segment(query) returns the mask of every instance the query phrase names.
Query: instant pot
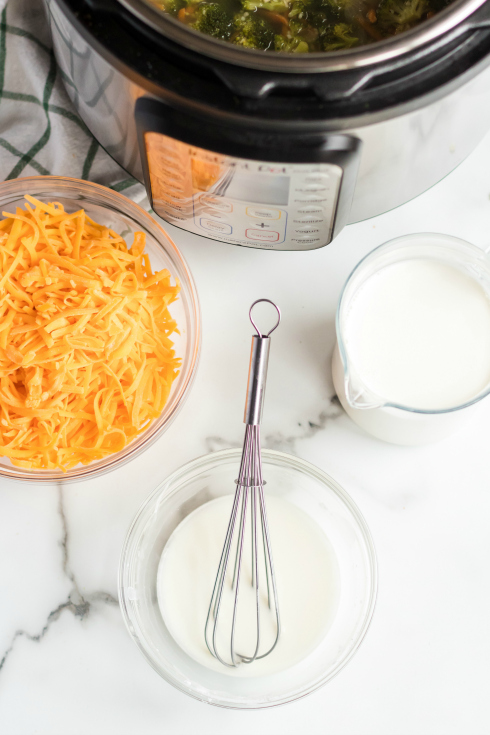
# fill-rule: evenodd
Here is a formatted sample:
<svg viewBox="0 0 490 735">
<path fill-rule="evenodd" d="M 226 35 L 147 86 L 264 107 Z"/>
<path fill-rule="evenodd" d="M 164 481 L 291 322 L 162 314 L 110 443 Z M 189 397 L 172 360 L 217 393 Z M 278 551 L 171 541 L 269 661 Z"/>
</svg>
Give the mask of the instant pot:
<svg viewBox="0 0 490 735">
<path fill-rule="evenodd" d="M 413 198 L 440 180 L 468 155 L 490 127 L 490 0 L 457 0 L 431 19 L 398 36 L 355 49 L 330 53 L 288 54 L 250 50 L 200 34 L 142 0 L 46 0 L 56 55 L 68 92 L 84 122 L 108 153 L 137 179 L 145 182 L 155 213 L 182 229 L 216 240 L 249 247 L 284 250 L 309 250 L 327 245 L 345 225 L 385 212 Z"/>
</svg>

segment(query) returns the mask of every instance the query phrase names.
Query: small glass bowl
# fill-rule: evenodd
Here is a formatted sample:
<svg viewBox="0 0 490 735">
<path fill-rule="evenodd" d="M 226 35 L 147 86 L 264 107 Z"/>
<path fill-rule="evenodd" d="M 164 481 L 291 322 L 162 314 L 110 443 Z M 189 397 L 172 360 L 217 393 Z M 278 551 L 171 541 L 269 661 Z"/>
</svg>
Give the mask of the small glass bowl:
<svg viewBox="0 0 490 735">
<path fill-rule="evenodd" d="M 65 472 L 58 470 L 32 470 L 16 467 L 6 458 L 0 457 L 0 476 L 37 482 L 52 482 L 58 480 L 78 480 L 90 478 L 121 466 L 149 446 L 164 432 L 179 410 L 195 376 L 200 352 L 201 331 L 199 302 L 192 275 L 182 255 L 163 229 L 146 211 L 122 195 L 105 187 L 77 179 L 51 176 L 23 178 L 0 183 L 0 213 L 15 211 L 15 207 L 24 207 L 24 195 L 28 194 L 45 202 L 61 202 L 68 213 L 83 208 L 92 219 L 113 229 L 131 244 L 134 232 L 143 231 L 146 235 L 146 248 L 153 270 L 168 268 L 173 278 L 179 280 L 181 287 L 179 297 L 169 309 L 177 322 L 181 334 L 172 336 L 177 354 L 182 360 L 181 370 L 173 384 L 169 398 L 161 414 L 148 428 L 121 451 L 87 465 L 79 465 Z"/>
<path fill-rule="evenodd" d="M 196 699 L 218 706 L 241 709 L 264 708 L 286 703 L 307 695 L 326 683 L 342 669 L 358 648 L 369 626 L 374 609 L 377 585 L 377 570 L 374 546 L 367 525 L 356 506 L 344 490 L 326 474 L 307 462 L 280 452 L 264 450 L 262 456 L 267 495 L 279 496 L 296 505 L 313 518 L 329 539 L 337 559 L 340 578 L 340 597 L 337 612 L 328 632 L 316 649 L 301 662 L 279 673 L 258 677 L 235 677 L 209 669 L 188 656 L 178 645 L 169 632 L 159 610 L 156 585 L 158 567 L 163 548 L 177 525 L 197 507 L 215 498 L 233 493 L 242 450 L 230 449 L 204 456 L 185 465 L 160 484 L 143 504 L 131 526 L 123 548 L 119 573 L 119 597 L 124 620 L 131 635 L 150 664 L 167 682 Z"/>
</svg>

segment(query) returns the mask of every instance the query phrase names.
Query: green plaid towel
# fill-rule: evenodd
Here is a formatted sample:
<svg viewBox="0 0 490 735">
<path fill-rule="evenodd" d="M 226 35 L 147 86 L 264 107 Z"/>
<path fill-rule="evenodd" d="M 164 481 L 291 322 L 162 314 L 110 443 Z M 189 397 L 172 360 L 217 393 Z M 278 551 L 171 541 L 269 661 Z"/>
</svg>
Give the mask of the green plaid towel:
<svg viewBox="0 0 490 735">
<path fill-rule="evenodd" d="M 91 180 L 123 192 L 148 210 L 149 206 L 144 187 L 132 178 L 102 149 L 76 113 L 64 89 L 60 71 L 57 67 L 52 49 L 48 25 L 41 0 L 0 0 L 0 180 L 33 175 L 60 175 Z"/>
</svg>

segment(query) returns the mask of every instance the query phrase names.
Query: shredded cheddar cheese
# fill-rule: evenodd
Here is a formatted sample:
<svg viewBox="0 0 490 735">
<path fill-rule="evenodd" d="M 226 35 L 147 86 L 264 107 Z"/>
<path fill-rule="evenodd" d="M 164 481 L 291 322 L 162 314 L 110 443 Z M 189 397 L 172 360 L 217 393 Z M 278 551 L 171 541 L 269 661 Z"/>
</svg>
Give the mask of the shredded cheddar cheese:
<svg viewBox="0 0 490 735">
<path fill-rule="evenodd" d="M 145 246 L 145 234 L 136 231 L 131 249 L 116 232 L 91 220 L 83 210 L 68 214 L 60 203 L 44 203 L 26 195 L 25 210 L 18 207 L 15 213 L 2 212 L 5 219 L 0 221 L 0 456 L 8 457 L 17 466 L 33 469 L 67 469 L 101 459 L 122 449 L 160 415 L 180 366 L 170 336 L 179 330 L 167 307 L 178 297 L 179 283 L 172 286 L 170 274 L 166 269 L 153 274 Z"/>
</svg>

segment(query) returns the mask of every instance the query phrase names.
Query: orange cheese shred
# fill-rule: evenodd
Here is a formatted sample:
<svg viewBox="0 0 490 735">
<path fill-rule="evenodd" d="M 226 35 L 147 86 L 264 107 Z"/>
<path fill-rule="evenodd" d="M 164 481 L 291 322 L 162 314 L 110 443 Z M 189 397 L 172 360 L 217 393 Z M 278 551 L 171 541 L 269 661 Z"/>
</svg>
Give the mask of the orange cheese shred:
<svg viewBox="0 0 490 735">
<path fill-rule="evenodd" d="M 68 469 L 102 459 L 121 450 L 161 414 L 181 365 L 170 336 L 179 330 L 167 307 L 178 298 L 180 287 L 167 270 L 153 273 L 148 256 L 144 254 L 145 233 L 136 231 L 131 247 L 113 230 L 92 220 L 84 210 L 68 214 L 60 203 L 44 203 L 28 195 L 25 209 L 1 213 L 5 219 L 0 221 L 0 456 L 9 458 L 12 464 L 29 469 Z"/>
</svg>

